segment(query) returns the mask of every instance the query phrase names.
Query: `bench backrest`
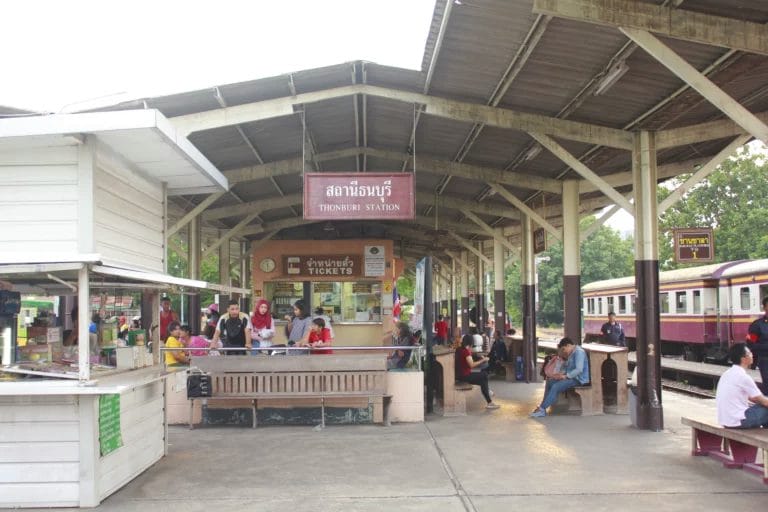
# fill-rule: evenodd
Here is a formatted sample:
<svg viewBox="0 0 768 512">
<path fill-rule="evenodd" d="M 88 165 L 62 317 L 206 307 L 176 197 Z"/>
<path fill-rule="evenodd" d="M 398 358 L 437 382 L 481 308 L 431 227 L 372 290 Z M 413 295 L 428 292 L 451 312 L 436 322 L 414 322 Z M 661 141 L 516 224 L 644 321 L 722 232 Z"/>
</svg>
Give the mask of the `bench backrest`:
<svg viewBox="0 0 768 512">
<path fill-rule="evenodd" d="M 323 393 L 344 394 L 383 394 L 386 390 L 386 354 L 371 355 L 336 356 L 332 355 L 255 357 L 251 356 L 202 357 L 192 357 L 191 366 L 211 375 L 212 393 L 214 397 L 230 396 L 234 397 L 258 395 L 315 395 Z"/>
</svg>

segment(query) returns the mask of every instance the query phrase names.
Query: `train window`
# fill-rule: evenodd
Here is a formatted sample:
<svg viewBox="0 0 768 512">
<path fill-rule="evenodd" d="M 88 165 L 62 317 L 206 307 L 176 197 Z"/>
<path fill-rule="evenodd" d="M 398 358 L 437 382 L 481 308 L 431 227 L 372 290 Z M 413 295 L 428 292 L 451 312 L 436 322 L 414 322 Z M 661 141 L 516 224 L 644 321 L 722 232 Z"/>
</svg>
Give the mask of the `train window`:
<svg viewBox="0 0 768 512">
<path fill-rule="evenodd" d="M 615 298 L 612 296 L 608 297 L 607 298 L 607 312 L 615 311 L 614 302 Z"/>
<path fill-rule="evenodd" d="M 680 291 L 676 292 L 675 303 L 675 309 L 676 313 L 683 313 L 681 314 L 687 313 L 687 291 Z"/>
<path fill-rule="evenodd" d="M 590 314 L 594 315 L 595 313 L 595 299 L 593 298 L 588 298 L 587 301 L 587 310 L 588 314 Z"/>
<path fill-rule="evenodd" d="M 635 310 L 636 302 L 636 297 L 633 293 L 631 296 L 630 294 L 630 309 L 631 307 L 630 313 L 633 314 L 635 313 L 636 309 Z"/>
<path fill-rule="evenodd" d="M 604 314 L 603 309 L 603 299 L 604 298 L 601 297 L 597 298 L 597 314 L 602 315 Z"/>
<path fill-rule="evenodd" d="M 740 306 L 742 311 L 746 311 L 750 310 L 750 291 L 749 287 L 742 287 L 739 292 L 740 296 Z"/>
<path fill-rule="evenodd" d="M 701 290 L 694 290 L 693 293 L 693 313 L 696 314 L 700 314 L 701 312 Z"/>
<path fill-rule="evenodd" d="M 669 313 L 669 294 L 667 293 L 660 293 L 659 295 L 660 313 Z"/>
<path fill-rule="evenodd" d="M 626 296 L 622 295 L 618 297 L 618 313 L 620 314 L 624 314 L 627 312 L 626 301 Z"/>
</svg>

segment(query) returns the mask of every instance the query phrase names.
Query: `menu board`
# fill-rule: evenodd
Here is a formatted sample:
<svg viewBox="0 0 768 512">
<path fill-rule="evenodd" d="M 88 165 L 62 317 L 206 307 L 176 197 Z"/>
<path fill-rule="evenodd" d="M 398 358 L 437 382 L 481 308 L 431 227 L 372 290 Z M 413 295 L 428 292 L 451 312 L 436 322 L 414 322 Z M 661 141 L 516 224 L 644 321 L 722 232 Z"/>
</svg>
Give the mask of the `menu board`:
<svg viewBox="0 0 768 512">
<path fill-rule="evenodd" d="M 99 396 L 99 433 L 100 455 L 104 456 L 114 451 L 122 446 L 121 426 L 120 415 L 120 394 L 110 394 Z"/>
</svg>

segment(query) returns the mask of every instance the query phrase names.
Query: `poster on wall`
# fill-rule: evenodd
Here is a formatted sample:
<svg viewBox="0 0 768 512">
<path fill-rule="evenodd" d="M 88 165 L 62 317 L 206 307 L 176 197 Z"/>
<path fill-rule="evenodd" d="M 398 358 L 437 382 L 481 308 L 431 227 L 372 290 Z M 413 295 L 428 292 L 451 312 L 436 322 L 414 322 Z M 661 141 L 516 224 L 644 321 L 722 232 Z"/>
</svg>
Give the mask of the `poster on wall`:
<svg viewBox="0 0 768 512">
<path fill-rule="evenodd" d="M 385 271 L 386 263 L 384 246 L 364 246 L 364 271 L 366 277 L 381 277 L 385 275 Z"/>
<path fill-rule="evenodd" d="M 99 433 L 100 455 L 104 456 L 118 449 L 123 445 L 121 433 L 120 402 L 120 394 L 110 394 L 99 396 Z"/>
</svg>

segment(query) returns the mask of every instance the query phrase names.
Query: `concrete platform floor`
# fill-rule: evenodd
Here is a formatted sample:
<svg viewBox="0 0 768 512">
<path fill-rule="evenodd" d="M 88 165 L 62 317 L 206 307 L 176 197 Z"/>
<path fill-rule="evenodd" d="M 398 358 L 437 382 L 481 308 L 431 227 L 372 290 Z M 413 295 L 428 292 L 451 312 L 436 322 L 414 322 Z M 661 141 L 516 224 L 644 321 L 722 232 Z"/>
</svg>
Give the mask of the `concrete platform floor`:
<svg viewBox="0 0 768 512">
<path fill-rule="evenodd" d="M 454 418 L 430 417 L 425 424 L 401 424 L 386 428 L 377 425 L 331 426 L 320 432 L 308 427 L 220 428 L 170 428 L 170 455 L 100 505 L 99 511 L 332 511 L 529 511 L 546 510 L 591 511 L 631 511 L 754 510 L 768 506 L 768 487 L 758 478 L 739 470 L 730 470 L 711 459 L 690 456 L 690 430 L 679 423 L 681 414 L 714 415 L 714 402 L 668 393 L 664 394 L 665 430 L 657 433 L 632 429 L 627 415 L 609 415 L 592 417 L 554 416 L 536 420 L 527 416 L 541 397 L 543 385 L 492 382 L 501 409 Z"/>
</svg>

